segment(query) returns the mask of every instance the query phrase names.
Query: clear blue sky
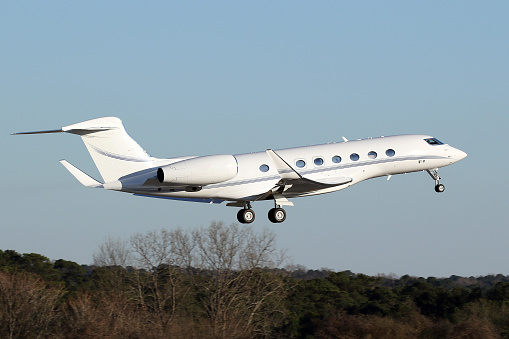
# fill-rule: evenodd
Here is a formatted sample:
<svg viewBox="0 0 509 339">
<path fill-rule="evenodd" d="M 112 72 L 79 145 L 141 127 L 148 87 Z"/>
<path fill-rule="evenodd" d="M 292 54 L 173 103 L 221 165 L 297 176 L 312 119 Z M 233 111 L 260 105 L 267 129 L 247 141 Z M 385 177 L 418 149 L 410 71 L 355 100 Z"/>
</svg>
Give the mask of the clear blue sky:
<svg viewBox="0 0 509 339">
<path fill-rule="evenodd" d="M 208 226 L 212 220 L 235 223 L 235 208 L 134 197 L 130 195 L 82 187 L 57 161 L 64 158 L 95 177 L 100 178 L 79 137 L 70 135 L 10 136 L 15 131 L 53 129 L 100 116 L 119 116 L 130 134 L 156 158 L 183 155 L 232 154 L 305 145 L 374 136 L 413 133 L 430 134 L 469 153 L 467 159 L 440 171 L 447 192 L 435 194 L 432 181 L 425 172 L 371 180 L 332 194 L 294 200 L 295 207 L 287 207 L 288 217 L 284 224 L 274 225 L 265 218 L 271 202 L 254 203 L 257 218 L 254 228 L 268 228 L 277 234 L 279 247 L 286 248 L 294 263 L 311 268 L 328 268 L 368 274 L 388 273 L 430 276 L 509 274 L 509 253 L 507 129 L 509 125 L 509 3 L 505 1 L 418 1 L 318 1 L 233 1 L 153 2 L 129 1 L 5 1 L 0 4 L 0 142 L 1 148 L 0 249 L 39 253 L 55 260 L 61 258 L 84 264 L 92 263 L 92 254 L 107 235 L 126 238 L 135 233 L 164 228 Z"/>
</svg>

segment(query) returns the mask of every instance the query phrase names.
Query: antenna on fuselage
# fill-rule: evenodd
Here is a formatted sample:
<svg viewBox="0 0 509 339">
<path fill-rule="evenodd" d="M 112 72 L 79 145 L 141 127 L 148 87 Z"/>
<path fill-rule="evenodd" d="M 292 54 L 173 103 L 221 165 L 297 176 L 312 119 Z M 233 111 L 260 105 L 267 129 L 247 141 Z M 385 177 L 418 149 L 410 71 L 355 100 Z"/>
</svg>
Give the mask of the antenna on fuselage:
<svg viewBox="0 0 509 339">
<path fill-rule="evenodd" d="M 342 136 L 342 139 L 345 141 L 343 142 L 348 142 L 349 141 L 346 137 Z"/>
</svg>

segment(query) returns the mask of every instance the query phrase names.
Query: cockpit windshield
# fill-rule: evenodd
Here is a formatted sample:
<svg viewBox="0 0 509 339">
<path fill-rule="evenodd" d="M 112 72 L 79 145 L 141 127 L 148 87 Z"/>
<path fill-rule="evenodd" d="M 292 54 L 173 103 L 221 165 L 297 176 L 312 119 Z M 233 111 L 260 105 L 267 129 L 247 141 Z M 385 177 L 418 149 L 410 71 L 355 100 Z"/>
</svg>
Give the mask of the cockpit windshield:
<svg viewBox="0 0 509 339">
<path fill-rule="evenodd" d="M 424 139 L 428 144 L 434 146 L 438 145 L 442 145 L 443 143 L 437 139 L 435 138 L 427 138 L 429 139 Z"/>
</svg>

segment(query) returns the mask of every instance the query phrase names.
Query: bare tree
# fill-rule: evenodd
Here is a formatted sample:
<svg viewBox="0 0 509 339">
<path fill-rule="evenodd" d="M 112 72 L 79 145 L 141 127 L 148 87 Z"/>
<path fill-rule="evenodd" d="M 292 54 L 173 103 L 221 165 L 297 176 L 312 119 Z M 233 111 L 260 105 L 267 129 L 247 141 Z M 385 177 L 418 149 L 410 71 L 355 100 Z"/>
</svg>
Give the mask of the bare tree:
<svg viewBox="0 0 509 339">
<path fill-rule="evenodd" d="M 144 310 L 153 323 L 153 329 L 159 329 L 159 336 L 166 336 L 179 326 L 176 321 L 194 319 L 197 313 L 206 314 L 207 324 L 201 322 L 195 326 L 197 332 L 200 327 L 203 333 L 210 333 L 214 337 L 247 337 L 257 334 L 267 334 L 269 327 L 277 322 L 281 313 L 283 299 L 286 293 L 282 277 L 274 272 L 284 262 L 284 252 L 278 251 L 276 247 L 275 235 L 267 230 L 256 233 L 252 228 L 234 224 L 227 226 L 220 222 L 213 222 L 209 227 L 190 230 L 177 229 L 171 231 L 163 229 L 133 235 L 129 242 L 129 249 L 110 239 L 100 250 L 96 262 L 100 263 L 99 258 L 123 258 L 117 254 L 119 248 L 128 253 L 133 266 L 129 273 L 130 289 L 130 298 Z M 110 259 L 101 261 L 107 263 L 119 262 Z"/>
<path fill-rule="evenodd" d="M 112 293 L 102 293 L 99 297 L 86 293 L 82 293 L 70 299 L 63 307 L 63 316 L 65 320 L 60 330 L 61 336 L 67 338 L 76 338 L 80 337 L 93 338 L 101 338 L 105 337 L 114 338 L 143 338 L 157 337 L 157 335 L 148 335 L 154 331 L 148 324 L 145 318 L 143 312 L 139 312 L 138 308 L 123 295 Z"/>
<path fill-rule="evenodd" d="M 125 268 L 132 263 L 131 255 L 131 251 L 129 242 L 120 238 L 116 238 L 109 235 L 100 246 L 99 244 L 98 252 L 93 254 L 93 264 L 96 266 L 107 266 L 112 267 L 117 266 Z"/>
<path fill-rule="evenodd" d="M 57 286 L 50 286 L 39 278 L 27 273 L 22 272 L 8 273 L 0 271 L 0 337 L 8 338 L 21 337 L 49 337 L 51 334 L 51 327 L 56 324 L 57 318 L 57 314 L 56 309 L 58 300 L 62 296 L 63 292 L 62 288 Z"/>
<path fill-rule="evenodd" d="M 108 236 L 101 245 L 99 245 L 97 252 L 93 254 L 93 264 L 98 267 L 94 272 L 94 282 L 104 291 L 115 291 L 115 293 L 126 293 L 128 289 L 125 282 L 130 279 L 129 272 L 125 269 L 133 264 L 132 253 L 129 241 L 114 237 Z"/>
<path fill-rule="evenodd" d="M 136 268 L 133 272 L 136 278 L 137 294 L 139 302 L 147 312 L 154 313 L 157 317 L 157 324 L 161 330 L 161 335 L 165 334 L 175 318 L 182 304 L 186 299 L 192 287 L 187 281 L 189 277 L 182 273 L 181 267 L 192 265 L 191 253 L 193 248 L 188 235 L 179 229 L 172 231 L 162 229 L 158 231 L 151 231 L 144 234 L 139 233 L 132 236 L 130 240 L 134 261 Z"/>
<path fill-rule="evenodd" d="M 284 252 L 277 252 L 274 233 L 266 230 L 259 234 L 255 233 L 251 227 L 246 227 L 233 224 L 227 227 L 221 223 L 215 222 L 206 228 L 193 231 L 193 238 L 196 245 L 197 268 L 201 269 L 203 273 L 210 275 L 210 279 L 200 280 L 194 280 L 201 285 L 197 287 L 208 292 L 206 297 L 202 301 L 211 323 L 214 333 L 221 337 L 243 337 L 255 333 L 262 334 L 267 328 L 267 321 L 275 321 L 285 294 L 283 278 L 270 271 L 280 266 L 284 260 Z"/>
</svg>

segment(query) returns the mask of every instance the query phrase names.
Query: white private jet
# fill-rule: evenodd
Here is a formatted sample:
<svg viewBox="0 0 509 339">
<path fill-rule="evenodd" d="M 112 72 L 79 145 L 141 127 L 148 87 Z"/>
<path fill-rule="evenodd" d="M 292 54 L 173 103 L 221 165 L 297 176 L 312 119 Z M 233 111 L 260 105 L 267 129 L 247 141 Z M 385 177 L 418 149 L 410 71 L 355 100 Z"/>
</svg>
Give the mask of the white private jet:
<svg viewBox="0 0 509 339">
<path fill-rule="evenodd" d="M 350 141 L 343 137 L 343 142 L 276 150 L 268 149 L 262 152 L 234 155 L 191 156 L 165 159 L 151 157 L 127 134 L 120 119 L 115 117 L 103 117 L 74 124 L 56 130 L 14 133 L 19 134 L 34 134 L 63 132 L 80 135 L 105 183 L 100 183 L 65 160 L 60 161 L 79 182 L 85 186 L 125 192 L 140 196 L 209 203 L 221 203 L 228 200 L 227 206 L 242 207 L 236 215 L 240 223 L 252 223 L 256 216 L 251 207 L 251 202 L 263 200 L 274 200 L 274 207 L 268 213 L 269 220 L 277 224 L 286 220 L 286 213 L 282 206 L 294 204 L 287 199 L 334 192 L 368 179 L 412 172 L 427 171 L 434 181 L 436 192 L 443 192 L 445 188 L 439 181 L 438 168 L 452 164 L 466 157 L 466 153 L 427 135 L 402 135 Z"/>
</svg>

